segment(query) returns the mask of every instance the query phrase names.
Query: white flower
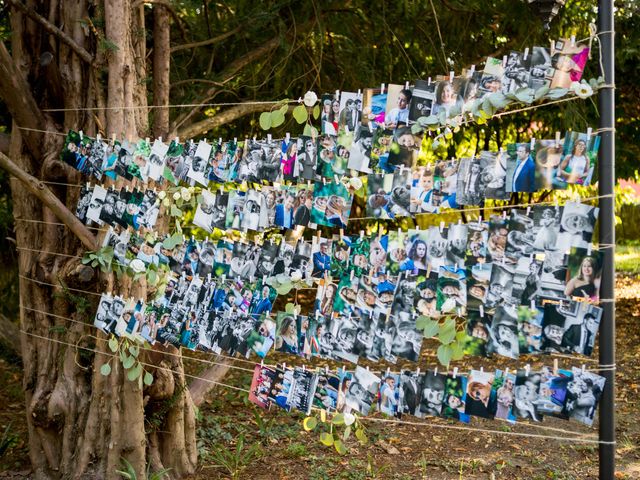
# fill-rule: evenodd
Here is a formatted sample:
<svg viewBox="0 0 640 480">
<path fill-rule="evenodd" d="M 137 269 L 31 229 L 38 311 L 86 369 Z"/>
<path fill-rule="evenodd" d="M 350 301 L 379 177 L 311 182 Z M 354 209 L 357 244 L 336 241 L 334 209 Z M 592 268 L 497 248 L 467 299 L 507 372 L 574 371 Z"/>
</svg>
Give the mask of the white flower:
<svg viewBox="0 0 640 480">
<path fill-rule="evenodd" d="M 158 194 L 158 198 L 161 200 L 165 199 L 166 195 L 166 192 L 164 191 L 160 191 Z"/>
<path fill-rule="evenodd" d="M 588 83 L 584 82 L 572 82 L 570 89 L 572 91 L 579 97 L 583 99 L 590 97 L 593 93 L 593 89 Z"/>
<path fill-rule="evenodd" d="M 300 271 L 296 270 L 291 273 L 291 280 L 294 281 L 298 281 L 302 279 L 302 274 Z"/>
<path fill-rule="evenodd" d="M 141 273 L 145 271 L 146 267 L 143 261 L 139 259 L 133 259 L 129 264 L 134 273 Z"/>
<path fill-rule="evenodd" d="M 344 413 L 344 422 L 346 426 L 352 425 L 355 421 L 356 416 L 350 413 Z"/>
<path fill-rule="evenodd" d="M 173 194 L 173 199 L 175 200 L 179 200 L 181 197 L 181 193 L 177 191 Z"/>
<path fill-rule="evenodd" d="M 165 207 L 169 207 L 171 203 L 170 200 L 171 199 L 165 198 L 162 202 L 162 203 Z"/>
<path fill-rule="evenodd" d="M 317 103 L 318 99 L 318 98 L 316 93 L 312 91 L 307 91 L 309 92 L 306 92 L 303 98 L 303 102 L 307 107 L 311 107 L 313 106 Z"/>
<path fill-rule="evenodd" d="M 191 197 L 191 192 L 186 188 L 182 188 L 180 194 L 183 200 L 185 201 L 189 201 Z"/>
<path fill-rule="evenodd" d="M 359 190 L 363 185 L 362 180 L 358 177 L 352 177 L 350 180 L 350 186 L 355 190 Z"/>
</svg>

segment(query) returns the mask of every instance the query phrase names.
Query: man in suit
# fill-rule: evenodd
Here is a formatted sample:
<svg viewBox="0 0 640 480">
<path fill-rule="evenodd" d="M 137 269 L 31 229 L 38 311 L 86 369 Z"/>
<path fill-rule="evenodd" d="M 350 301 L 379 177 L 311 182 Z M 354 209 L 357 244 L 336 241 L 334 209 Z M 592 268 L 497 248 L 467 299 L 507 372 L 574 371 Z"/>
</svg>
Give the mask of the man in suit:
<svg viewBox="0 0 640 480">
<path fill-rule="evenodd" d="M 313 269 L 312 276 L 318 278 L 323 276 L 325 271 L 328 271 L 330 268 L 331 259 L 327 252 L 328 252 L 328 246 L 326 242 L 320 243 L 320 251 L 313 254 Z"/>
<path fill-rule="evenodd" d="M 268 286 L 264 286 L 261 293 L 261 298 L 256 304 L 253 310 L 252 315 L 257 320 L 263 313 L 270 314 L 272 307 L 272 303 L 270 299 L 270 290 Z"/>
<path fill-rule="evenodd" d="M 293 197 L 287 194 L 283 202 L 275 206 L 275 217 L 274 221 L 277 226 L 284 228 L 291 228 L 293 223 Z"/>
<path fill-rule="evenodd" d="M 418 408 L 420 399 L 420 388 L 418 376 L 414 374 L 407 375 L 403 375 L 401 380 L 402 388 L 402 413 L 406 413 L 414 416 L 417 408 Z"/>
<path fill-rule="evenodd" d="M 518 144 L 516 152 L 517 160 L 512 183 L 513 188 L 512 191 L 517 192 L 531 192 L 535 191 L 535 164 L 531 156 L 531 148 L 529 144 Z"/>
</svg>

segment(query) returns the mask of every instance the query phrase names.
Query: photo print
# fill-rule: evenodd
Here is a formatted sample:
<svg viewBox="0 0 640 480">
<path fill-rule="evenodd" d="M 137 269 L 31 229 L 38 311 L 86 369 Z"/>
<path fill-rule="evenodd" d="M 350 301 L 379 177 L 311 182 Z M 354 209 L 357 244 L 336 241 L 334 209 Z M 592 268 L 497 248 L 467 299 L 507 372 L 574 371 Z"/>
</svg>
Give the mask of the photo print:
<svg viewBox="0 0 640 480">
<path fill-rule="evenodd" d="M 225 226 L 226 229 L 240 230 L 241 226 L 242 218 L 244 211 L 244 205 L 246 198 L 246 192 L 235 190 L 231 190 L 229 194 L 226 213 Z"/>
<path fill-rule="evenodd" d="M 558 169 L 563 157 L 563 144 L 555 139 L 549 140 L 544 140 L 536 139 L 533 150 L 533 158 L 535 158 L 535 182 L 536 190 L 549 190 L 560 187 L 553 186 L 558 181 L 556 177 Z"/>
<path fill-rule="evenodd" d="M 240 228 L 243 232 L 252 231 L 258 231 L 261 229 L 261 225 L 266 225 L 266 220 L 267 212 L 262 210 L 262 203 L 263 197 L 255 190 L 251 189 L 246 192 L 246 194 L 241 217 Z M 283 216 L 289 220 L 289 227 L 292 227 L 292 219 L 283 214 Z M 277 206 L 276 207 L 276 217 L 278 213 Z"/>
<path fill-rule="evenodd" d="M 341 175 L 344 173 L 344 169 L 342 165 L 342 159 L 339 155 L 338 148 L 338 139 L 336 135 L 323 134 L 319 137 L 317 150 L 318 154 L 317 163 L 317 174 L 322 177 L 328 179 L 333 179 L 334 175 Z"/>
<path fill-rule="evenodd" d="M 574 367 L 572 369 L 573 377 L 567 386 L 567 396 L 564 411 L 565 416 L 588 426 L 592 426 L 599 401 L 600 401 L 605 385 L 606 381 L 605 377 Z"/>
<path fill-rule="evenodd" d="M 412 243 L 410 239 L 409 232 L 398 229 L 397 231 L 390 231 L 387 238 L 386 272 L 391 275 L 397 275 L 401 272 L 408 271 L 413 271 L 413 262 L 408 259 L 408 251 L 411 247 Z M 426 271 L 426 242 L 425 242 L 424 262 Z"/>
<path fill-rule="evenodd" d="M 434 213 L 438 213 L 442 208 L 458 208 L 456 197 L 459 162 L 456 158 L 448 161 L 442 160 L 438 161 L 435 165 L 434 174 L 434 192 L 431 199 L 431 205 L 438 208 Z"/>
<path fill-rule="evenodd" d="M 400 400 L 400 405 L 398 410 L 400 414 L 415 415 L 418 410 L 419 411 L 422 392 L 422 377 L 425 375 L 420 375 L 417 371 L 403 370 L 400 376 L 401 393 Z"/>
<path fill-rule="evenodd" d="M 281 144 L 282 153 L 281 160 L 281 178 L 286 181 L 292 181 L 300 176 L 300 166 L 298 157 L 299 153 L 297 140 L 291 140 L 287 143 L 284 139 Z"/>
<path fill-rule="evenodd" d="M 340 182 L 332 182 L 329 186 L 329 190 L 330 194 L 327 200 L 325 211 L 324 221 L 326 225 L 336 228 L 346 228 L 347 223 L 350 215 L 353 199 L 353 194 Z"/>
<path fill-rule="evenodd" d="M 82 186 L 79 194 L 78 201 L 75 212 L 75 216 L 83 223 L 87 223 L 87 214 L 91 205 L 91 201 L 93 194 L 93 187 L 87 183 L 87 184 Z"/>
<path fill-rule="evenodd" d="M 556 303 L 547 303 L 544 307 L 543 330 L 543 347 L 544 351 L 591 355 L 594 346 L 602 315 L 602 308 L 587 303 L 568 300 L 562 300 Z"/>
<path fill-rule="evenodd" d="M 381 88 L 370 88 L 363 91 L 363 97 L 362 124 L 370 128 L 370 130 L 376 130 L 378 125 L 384 125 L 385 121 L 385 114 L 387 106 L 387 93 L 382 93 Z"/>
<path fill-rule="evenodd" d="M 560 370 L 553 372 L 545 367 L 543 370 L 542 380 L 539 389 L 539 400 L 536 407 L 538 412 L 544 415 L 551 415 L 556 417 L 565 418 L 563 412 L 567 399 L 568 387 L 573 377 L 572 372 L 567 370 Z"/>
<path fill-rule="evenodd" d="M 460 82 L 461 78 L 457 77 L 455 79 L 449 78 L 439 77 L 437 83 L 435 90 L 435 98 L 431 112 L 432 115 L 444 115 L 446 118 L 454 114 L 456 115 L 462 113 L 463 99 L 460 93 Z"/>
<path fill-rule="evenodd" d="M 567 132 L 564 139 L 562 157 L 554 172 L 553 183 L 553 188 L 565 189 L 569 185 L 579 185 L 586 186 L 590 185 L 594 172 L 597 159 L 600 142 L 600 136 L 586 133 L 572 132 Z"/>
<path fill-rule="evenodd" d="M 440 416 L 442 412 L 447 376 L 436 372 L 428 371 L 422 379 L 420 405 L 415 415 L 421 418 L 428 416 Z"/>
<path fill-rule="evenodd" d="M 270 391 L 268 397 L 270 402 L 287 411 L 290 411 L 291 407 L 289 403 L 289 398 L 293 381 L 293 370 L 289 369 L 275 368 L 275 377 L 272 382 Z"/>
<path fill-rule="evenodd" d="M 312 250 L 313 247 L 311 243 L 307 242 L 303 239 L 301 239 L 296 243 L 293 260 L 291 267 L 291 274 L 293 278 L 298 277 L 301 279 L 310 280 L 313 271 Z"/>
<path fill-rule="evenodd" d="M 466 270 L 463 268 L 459 268 L 448 266 L 439 267 L 437 285 L 437 301 L 436 306 L 437 310 L 443 313 L 449 313 L 453 312 L 463 316 L 466 310 L 467 297 L 466 284 Z"/>
<path fill-rule="evenodd" d="M 203 189 L 201 193 L 202 198 L 197 207 L 193 220 L 193 224 L 211 233 L 213 229 L 213 217 L 216 210 L 216 196 L 208 190 Z M 226 208 L 225 213 L 226 215 Z"/>
<path fill-rule="evenodd" d="M 534 192 L 536 189 L 536 165 L 532 155 L 532 145 L 528 143 L 507 144 L 507 153 L 509 157 L 507 160 L 507 171 L 506 180 L 507 192 Z"/>
<path fill-rule="evenodd" d="M 463 267 L 465 265 L 465 261 L 467 246 L 468 228 L 468 224 L 457 223 L 459 224 L 451 224 L 448 229 L 447 242 L 446 261 L 448 265 L 459 266 Z"/>
<path fill-rule="evenodd" d="M 507 200 L 510 196 L 507 189 L 507 165 L 508 155 L 501 148 L 499 152 L 480 151 L 480 159 L 482 184 L 484 184 L 484 198 L 500 200 Z"/>
<path fill-rule="evenodd" d="M 369 360 L 374 362 L 383 361 L 393 364 L 397 363 L 397 356 L 393 353 L 397 330 L 396 323 L 393 318 L 379 311 L 374 311 L 373 315 L 369 317 L 370 321 L 368 330 L 362 328 L 359 332 L 361 343 L 366 345 L 367 349 L 363 356 Z M 366 338 L 366 342 L 361 339 Z"/>
<path fill-rule="evenodd" d="M 332 184 L 324 182 L 316 182 L 314 188 L 313 199 L 313 203 L 310 216 L 310 221 L 314 224 L 328 226 L 325 217 L 328 201 L 332 191 Z"/>
<path fill-rule="evenodd" d="M 603 259 L 602 253 L 596 250 L 572 247 L 568 255 L 566 285 L 564 293 L 566 296 L 572 298 L 577 297 L 595 302 L 599 302 L 599 292 Z"/>
<path fill-rule="evenodd" d="M 514 399 L 513 412 L 517 418 L 526 419 L 530 419 L 536 422 L 542 421 L 543 416 L 538 407 L 540 403 L 540 389 L 542 381 L 542 375 L 537 372 L 531 372 L 526 369 L 520 369 L 517 371 L 514 391 Z"/>
<path fill-rule="evenodd" d="M 411 170 L 416 165 L 422 141 L 422 137 L 411 132 L 411 127 L 403 126 L 394 130 L 393 137 L 386 163 L 382 163 L 382 170 L 389 172 L 393 172 L 399 170 L 407 169 Z"/>
<path fill-rule="evenodd" d="M 391 315 L 394 317 L 398 317 L 401 321 L 410 322 L 413 318 L 413 306 L 415 301 L 416 289 L 416 276 L 408 272 L 404 272 L 399 276 L 393 302 L 391 308 Z"/>
<path fill-rule="evenodd" d="M 427 258 L 427 271 L 438 271 L 441 267 L 449 265 L 454 263 L 448 261 L 449 252 L 455 254 L 454 250 L 450 250 L 449 237 L 448 229 L 434 226 L 429 228 L 426 232 Z M 456 237 L 457 233 L 455 231 L 452 237 Z M 410 252 L 410 258 L 414 258 Z M 415 259 L 413 263 L 419 263 Z"/>
<path fill-rule="evenodd" d="M 122 230 L 119 234 L 114 231 L 113 227 L 109 227 L 109 229 L 105 235 L 102 246 L 103 248 L 108 246 L 113 248 L 114 258 L 121 266 L 125 266 L 129 264 L 130 260 L 127 256 L 129 242 L 130 240 L 131 234 L 129 230 Z"/>
<path fill-rule="evenodd" d="M 430 116 L 432 109 L 435 99 L 435 83 L 423 80 L 415 80 L 411 98 L 408 118 L 409 124 L 414 123 L 420 118 Z"/>
<path fill-rule="evenodd" d="M 511 51 L 508 55 L 504 69 L 504 73 L 502 79 L 502 92 L 506 94 L 515 92 L 519 89 L 529 87 L 531 57 L 521 52 Z"/>
<path fill-rule="evenodd" d="M 478 222 L 471 222 L 467 224 L 468 237 L 466 242 L 467 248 L 465 259 L 465 266 L 472 267 L 478 264 L 483 264 L 487 262 L 487 247 L 489 236 L 489 224 L 486 222 L 482 222 L 480 218 Z"/>
<path fill-rule="evenodd" d="M 317 375 L 305 369 L 297 367 L 293 370 L 292 381 L 288 401 L 291 408 L 302 412 L 307 415 L 310 414 L 313 402 L 313 395 L 316 390 L 318 379 Z"/>
<path fill-rule="evenodd" d="M 351 242 L 350 237 L 337 235 L 334 235 L 332 246 L 332 254 L 330 270 L 330 274 L 332 277 L 339 278 L 345 276 L 348 269 L 350 254 L 350 246 Z"/>
<path fill-rule="evenodd" d="M 431 271 L 428 276 L 426 275 L 418 275 L 416 295 L 414 297 L 414 308 L 419 315 L 425 315 L 431 317 L 439 317 L 440 313 L 437 309 L 437 286 L 438 272 Z"/>
<path fill-rule="evenodd" d="M 227 175 L 225 171 L 225 159 L 224 145 L 221 141 L 216 145 L 212 145 L 212 148 L 209 160 L 204 173 L 204 176 L 207 181 L 212 181 L 218 183 L 224 182 Z"/>
<path fill-rule="evenodd" d="M 534 46 L 531 51 L 530 64 L 529 87 L 538 90 L 544 87 L 549 87 L 554 74 L 554 69 L 552 63 L 552 58 L 549 49 L 538 46 Z"/>
<path fill-rule="evenodd" d="M 378 393 L 380 382 L 380 378 L 373 373 L 366 369 L 358 366 L 353 373 L 352 377 L 348 385 L 345 396 L 345 413 L 356 412 L 366 416 L 369 412 L 372 405 L 376 399 Z"/>
<path fill-rule="evenodd" d="M 340 97 L 340 112 L 338 117 L 339 131 L 355 132 L 356 128 L 360 125 L 362 112 L 362 94 L 354 92 L 341 92 Z"/>
<path fill-rule="evenodd" d="M 126 208 L 126 203 L 123 198 L 120 197 L 120 193 L 112 188 L 109 188 L 106 192 L 100 214 L 100 220 L 108 225 L 115 226 L 118 220 L 121 220 Z"/>
<path fill-rule="evenodd" d="M 573 82 L 579 82 L 580 80 L 590 52 L 589 46 L 566 39 L 560 39 L 555 42 L 551 51 L 552 61 L 552 65 L 555 70 L 551 81 L 550 88 L 569 88 Z"/>
<path fill-rule="evenodd" d="M 409 115 L 412 98 L 412 91 L 404 86 L 393 84 L 389 84 L 387 88 L 387 99 L 385 111 L 385 127 L 389 129 L 394 130 L 403 126 L 408 126 L 409 122 Z"/>
<path fill-rule="evenodd" d="M 400 415 L 399 408 L 401 400 L 402 390 L 400 376 L 399 374 L 395 374 L 382 372 L 380 375 L 381 381 L 378 402 L 378 408 L 381 413 L 391 417 L 396 417 Z"/>
<path fill-rule="evenodd" d="M 382 128 L 377 128 L 373 133 L 372 148 L 370 158 L 370 171 L 374 173 L 393 173 L 394 168 L 388 164 L 389 158 L 389 154 L 393 140 L 393 131 Z"/>
<path fill-rule="evenodd" d="M 473 69 L 468 70 L 464 69 L 463 72 L 463 77 L 460 81 L 459 91 L 463 104 L 463 111 L 470 111 L 475 101 L 483 95 L 479 89 L 482 77 L 482 72 L 477 72 Z"/>
<path fill-rule="evenodd" d="M 489 263 L 478 263 L 470 267 L 467 267 L 467 310 L 479 310 L 481 305 L 484 306 L 487 300 L 487 295 L 489 291 L 493 265 Z"/>
<path fill-rule="evenodd" d="M 339 281 L 333 307 L 335 312 L 348 314 L 356 308 L 357 294 L 359 287 L 359 279 L 355 278 L 345 277 L 341 277 Z"/>
<path fill-rule="evenodd" d="M 456 200 L 459 205 L 479 205 L 484 201 L 485 195 L 486 184 L 484 180 L 483 172 L 487 168 L 487 164 L 483 165 L 483 158 L 486 163 L 486 157 L 472 158 L 461 158 L 457 178 L 457 185 Z"/>
<path fill-rule="evenodd" d="M 170 144 L 166 153 L 166 157 L 162 174 L 163 178 L 175 185 L 177 185 L 181 182 L 186 182 L 190 164 L 192 159 L 189 156 L 189 148 L 190 144 L 181 144 L 179 141 L 173 140 Z M 146 169 L 148 174 L 150 167 L 149 162 Z M 192 150 L 195 154 L 195 149 Z"/>
<path fill-rule="evenodd" d="M 542 336 L 543 328 L 544 308 L 538 308 L 534 303 L 535 309 L 530 304 L 526 305 L 521 305 L 517 307 L 519 340 L 520 348 L 520 354 L 537 354 L 543 351 L 542 343 L 543 339 Z"/>
<path fill-rule="evenodd" d="M 321 134 L 337 135 L 339 127 L 340 105 L 340 101 L 338 97 L 332 94 L 323 94 L 321 97 L 321 114 L 320 118 L 321 124 Z"/>
<path fill-rule="evenodd" d="M 465 353 L 477 356 L 487 356 L 489 353 L 488 348 L 488 344 L 490 340 L 491 324 L 491 316 L 483 312 L 473 311 L 469 311 L 467 316 L 466 327 L 467 339 L 466 337 Z"/>
<path fill-rule="evenodd" d="M 511 296 L 517 304 L 528 305 L 538 297 L 541 292 L 541 275 L 543 261 L 532 255 L 528 256 L 519 257 L 515 266 Z"/>
<path fill-rule="evenodd" d="M 513 408 L 515 400 L 515 393 L 516 375 L 508 371 L 503 371 L 498 369 L 495 373 L 495 378 L 492 386 L 496 393 L 496 407 L 495 418 L 505 420 L 511 423 L 515 423 L 516 417 L 513 411 Z"/>
<path fill-rule="evenodd" d="M 349 154 L 347 166 L 347 169 L 354 170 L 365 173 L 369 173 L 371 170 L 370 166 L 373 143 L 373 132 L 363 125 L 360 125 L 355 128 L 353 136 L 353 140 L 349 148 Z"/>
<path fill-rule="evenodd" d="M 394 219 L 398 217 L 410 215 L 410 208 L 411 192 L 409 184 L 409 180 L 411 171 L 401 171 L 394 174 L 370 174 L 368 177 L 368 188 L 366 208 L 366 216 L 373 217 L 384 219 Z"/>
<path fill-rule="evenodd" d="M 107 190 L 99 185 L 93 187 L 90 201 L 89 206 L 86 213 L 86 219 L 95 222 L 99 225 L 103 225 L 103 221 L 100 218 L 102 210 L 107 194 Z"/>
<path fill-rule="evenodd" d="M 271 402 L 269 397 L 272 391 L 272 387 L 276 385 L 277 381 L 276 369 L 258 364 L 255 367 L 248 397 L 249 401 L 255 404 L 259 407 L 265 409 L 269 408 Z"/>
<path fill-rule="evenodd" d="M 490 337 L 490 341 L 488 345 L 488 354 L 495 354 L 514 359 L 518 358 L 520 350 L 518 331 L 518 316 L 517 307 L 513 305 L 501 305 L 496 308 L 491 324 Z"/>
<path fill-rule="evenodd" d="M 536 234 L 531 209 L 525 210 L 512 209 L 508 222 L 508 233 L 505 254 L 510 263 L 514 263 L 523 255 L 528 256 L 534 254 L 534 243 Z M 552 213 L 554 209 L 549 209 Z"/>
<path fill-rule="evenodd" d="M 303 227 L 316 228 L 316 225 L 310 222 L 311 218 L 311 213 L 313 206 L 313 201 L 314 191 L 312 185 L 303 184 L 297 185 L 297 190 L 293 208 L 293 216 L 292 227 Z"/>
<path fill-rule="evenodd" d="M 563 298 L 566 286 L 567 264 L 568 256 L 564 251 L 558 250 L 546 252 L 545 254 L 540 277 L 540 284 L 539 294 L 545 296 L 555 298 Z"/>
<path fill-rule="evenodd" d="M 369 254 L 368 259 L 369 263 L 368 268 L 370 272 L 377 274 L 385 272 L 387 267 L 387 252 L 389 244 L 389 235 L 379 235 L 371 238 L 369 245 Z"/>
<path fill-rule="evenodd" d="M 441 417 L 455 419 L 464 423 L 469 423 L 470 419 L 469 415 L 465 413 L 466 407 L 467 385 L 467 377 L 454 374 L 446 376 L 445 383 L 445 387 L 443 405 L 441 412 Z"/>
<path fill-rule="evenodd" d="M 148 178 L 157 182 L 162 178 L 165 164 L 165 158 L 169 148 L 170 147 L 158 139 L 156 139 L 153 144 L 149 158 Z"/>
<path fill-rule="evenodd" d="M 323 238 L 318 236 L 313 237 L 312 250 L 312 257 L 313 265 L 312 276 L 315 278 L 321 278 L 325 276 L 325 273 L 329 273 L 331 266 L 331 260 L 330 253 L 332 250 L 332 240 Z"/>
<path fill-rule="evenodd" d="M 432 166 L 419 166 L 412 170 L 411 197 L 411 204 L 410 209 L 411 213 L 436 213 L 438 210 L 438 205 L 434 205 L 432 202 L 434 191 L 434 170 Z"/>
<path fill-rule="evenodd" d="M 330 412 L 335 412 L 337 407 L 338 395 L 341 385 L 340 377 L 336 374 L 330 373 L 327 370 L 318 374 L 317 385 L 313 398 L 313 407 L 315 407 Z"/>
<path fill-rule="evenodd" d="M 508 221 L 505 213 L 505 216 L 492 215 L 489 220 L 488 227 L 487 252 L 486 261 L 488 262 L 499 262 L 503 263 L 506 261 L 505 256 L 505 252 L 507 244 L 508 231 Z"/>
<path fill-rule="evenodd" d="M 136 217 L 136 222 L 139 228 L 151 229 L 155 226 L 160 210 L 160 201 L 157 192 L 154 190 L 147 189 L 144 193 Z"/>
<path fill-rule="evenodd" d="M 395 330 L 395 334 L 392 345 L 391 354 L 400 358 L 415 362 L 419 359 L 423 338 L 422 331 L 416 330 L 416 319 L 412 316 L 404 315 L 404 312 L 400 312 L 400 314 L 389 318 L 393 324 L 393 330 Z M 387 325 L 388 330 L 391 326 L 388 320 Z"/>
<path fill-rule="evenodd" d="M 349 252 L 349 257 L 347 274 L 354 272 L 354 275 L 360 277 L 365 274 L 369 274 L 371 270 L 369 267 L 369 258 L 371 247 L 371 239 L 367 236 L 364 235 L 364 231 L 361 231 L 361 235 L 352 237 Z"/>
<path fill-rule="evenodd" d="M 477 370 L 471 370 L 467 380 L 465 406 L 465 414 L 490 419 L 494 417 L 496 410 L 496 393 L 492 386 L 495 378 L 494 373 L 485 372 Z"/>
<path fill-rule="evenodd" d="M 504 68 L 502 60 L 497 58 L 489 57 L 485 60 L 485 65 L 480 82 L 479 89 L 479 98 L 485 95 L 502 91 L 502 79 L 504 76 Z"/>
<path fill-rule="evenodd" d="M 599 208 L 576 202 L 567 202 L 563 208 L 560 223 L 560 234 L 558 238 L 558 248 L 564 251 L 568 251 L 571 247 L 586 248 L 591 244 L 596 221 L 598 217 Z"/>
</svg>

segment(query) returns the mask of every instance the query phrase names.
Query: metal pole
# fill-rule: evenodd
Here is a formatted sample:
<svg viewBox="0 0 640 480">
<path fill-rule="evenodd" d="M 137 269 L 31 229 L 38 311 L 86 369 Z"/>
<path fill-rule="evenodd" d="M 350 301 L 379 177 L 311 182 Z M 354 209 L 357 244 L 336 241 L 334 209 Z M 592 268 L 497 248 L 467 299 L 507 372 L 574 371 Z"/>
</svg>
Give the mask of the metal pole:
<svg viewBox="0 0 640 480">
<path fill-rule="evenodd" d="M 598 167 L 600 195 L 611 195 L 600 199 L 599 228 L 599 243 L 613 246 L 615 242 L 614 198 L 615 170 L 615 128 L 614 50 L 614 0 L 598 0 L 598 32 L 602 55 L 603 73 L 606 85 L 598 94 L 598 103 L 600 116 L 599 128 L 605 130 L 601 132 L 601 141 Z M 603 312 L 599 340 L 599 361 L 601 366 L 615 366 L 615 304 L 614 299 L 615 275 L 614 248 L 603 248 L 603 265 L 600 292 L 601 298 L 608 300 L 602 304 Z M 601 442 L 599 449 L 599 479 L 604 480 L 614 480 L 615 472 L 615 369 L 611 368 L 600 373 L 607 379 L 600 405 L 599 438 Z"/>
</svg>

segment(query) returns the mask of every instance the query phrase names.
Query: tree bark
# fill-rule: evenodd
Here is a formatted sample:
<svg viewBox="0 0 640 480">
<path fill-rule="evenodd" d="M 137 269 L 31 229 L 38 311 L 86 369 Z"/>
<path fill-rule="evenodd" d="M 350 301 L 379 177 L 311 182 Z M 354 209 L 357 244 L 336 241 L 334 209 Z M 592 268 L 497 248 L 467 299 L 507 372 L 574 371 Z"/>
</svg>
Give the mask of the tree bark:
<svg viewBox="0 0 640 480">
<path fill-rule="evenodd" d="M 25 188 L 18 182 L 11 182 L 15 218 L 34 220 L 38 223 L 16 221 L 16 246 L 42 253 L 19 250 L 18 263 L 21 306 L 20 321 L 22 354 L 30 456 L 35 479 L 121 478 L 115 471 L 122 468 L 122 458 L 134 465 L 138 479 L 144 479 L 148 464 L 154 470 L 169 468 L 172 479 L 194 472 L 197 460 L 194 407 L 185 382 L 181 357 L 172 358 L 155 351 L 142 357 L 156 379 L 149 388 L 128 380 L 119 361 L 111 361 L 112 373 L 105 377 L 98 372 L 108 358 L 107 338 L 92 326 L 97 296 L 82 296 L 29 279 L 96 292 L 110 291 L 127 297 L 146 297 L 145 281 L 134 283 L 127 277 L 116 283 L 112 276 L 98 276 L 75 257 L 96 240 L 72 223 L 80 189 L 58 185 L 47 188 L 39 181 L 53 180 L 74 185 L 84 181 L 78 172 L 58 160 L 62 144 L 62 136 L 21 129 L 25 127 L 54 132 L 81 128 L 90 135 L 100 130 L 133 140 L 148 133 L 148 112 L 146 107 L 146 52 L 143 5 L 134 8 L 126 0 L 106 0 L 104 4 L 104 36 L 112 47 L 106 50 L 98 48 L 98 40 L 81 20 L 89 17 L 90 1 L 62 2 L 50 1 L 28 3 L 31 9 L 65 35 L 55 33 L 39 19 L 16 8 L 11 9 L 11 55 L 0 42 L 0 95 L 13 119 L 8 156 L 1 163 L 31 188 Z M 50 51 L 59 72 L 60 94 L 66 111 L 55 117 L 41 111 L 53 107 L 45 89 L 34 88 L 48 80 L 40 61 L 42 53 Z M 79 47 L 90 53 L 99 68 L 89 68 L 78 52 Z M 110 106 L 108 111 L 88 112 L 85 107 Z M 63 343 L 94 349 L 95 353 L 70 347 Z"/>
<path fill-rule="evenodd" d="M 218 357 L 214 360 L 217 362 L 225 365 L 213 365 L 207 369 L 189 384 L 189 392 L 195 406 L 199 407 L 205 399 L 208 392 L 215 386 L 215 382 L 220 382 L 231 368 L 230 366 L 232 361 L 225 357 Z"/>
<path fill-rule="evenodd" d="M 162 137 L 166 138 L 169 132 L 169 109 L 165 106 L 169 106 L 170 82 L 170 43 L 169 14 L 166 7 L 157 4 L 153 9 L 153 18 L 154 22 L 153 29 L 154 34 L 153 65 L 153 80 L 154 110 L 154 126 L 153 133 L 155 137 Z"/>
</svg>

